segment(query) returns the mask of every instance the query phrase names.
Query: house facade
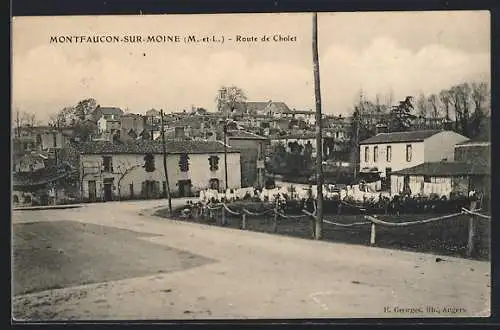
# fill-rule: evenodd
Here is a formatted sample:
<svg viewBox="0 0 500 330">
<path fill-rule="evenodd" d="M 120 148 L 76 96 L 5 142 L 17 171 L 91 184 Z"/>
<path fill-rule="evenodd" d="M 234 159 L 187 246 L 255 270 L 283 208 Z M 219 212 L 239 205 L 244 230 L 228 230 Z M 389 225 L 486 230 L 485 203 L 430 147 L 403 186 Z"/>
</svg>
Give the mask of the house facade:
<svg viewBox="0 0 500 330">
<path fill-rule="evenodd" d="M 361 173 L 366 172 L 377 172 L 385 176 L 389 177 L 391 172 L 400 170 L 416 166 L 425 162 L 453 161 L 455 145 L 468 140 L 468 138 L 452 131 L 433 130 L 420 131 L 381 133 L 360 142 L 359 152 L 360 156 L 360 162 L 359 169 Z"/>
<path fill-rule="evenodd" d="M 241 174 L 242 186 L 245 187 L 256 186 L 261 187 L 264 185 L 265 177 L 265 168 L 264 164 L 265 156 L 265 151 L 270 143 L 268 138 L 249 132 L 238 130 L 227 131 L 227 144 L 233 148 L 240 151 L 241 155 Z"/>
<path fill-rule="evenodd" d="M 115 132 L 120 131 L 120 119 L 108 118 L 107 118 L 103 116 L 98 120 L 97 124 L 99 133 L 107 133 L 112 134 Z"/>
<path fill-rule="evenodd" d="M 131 114 L 126 114 L 120 117 L 120 123 L 121 135 L 130 135 L 132 131 L 137 136 L 144 130 L 145 126 L 145 118 L 142 116 L 138 114 L 134 114 L 130 113 Z"/>
<path fill-rule="evenodd" d="M 484 164 L 478 163 L 453 162 L 443 161 L 441 162 L 428 162 L 409 168 L 402 169 L 391 174 L 391 195 L 401 194 L 406 192 L 412 195 L 430 196 L 433 194 L 439 197 L 451 198 L 452 195 L 466 197 L 471 190 L 482 191 L 485 196 L 489 197 L 491 192 L 490 183 L 490 168 Z"/>
<path fill-rule="evenodd" d="M 270 145 L 274 145 L 282 143 L 286 147 L 287 152 L 291 152 L 290 143 L 296 143 L 304 147 L 310 144 L 312 147 L 312 157 L 316 157 L 316 137 L 314 133 L 304 133 L 302 134 L 293 134 L 281 136 L 275 136 L 270 139 Z"/>
<path fill-rule="evenodd" d="M 141 140 L 122 142 L 97 142 L 82 144 L 80 148 L 80 175 L 82 199 L 86 201 L 104 201 L 141 198 L 158 198 L 166 195 L 166 183 L 163 165 L 163 157 L 162 144 L 156 141 Z M 224 153 L 224 147 L 222 143 L 218 142 L 179 140 L 170 140 L 166 142 L 168 179 L 171 196 L 191 196 L 200 190 L 209 188 L 220 189 L 225 188 Z M 227 175 L 229 188 L 237 188 L 241 187 L 240 153 L 228 146 L 227 151 Z"/>
<path fill-rule="evenodd" d="M 118 120 L 124 112 L 120 108 L 114 107 L 101 107 L 99 104 L 94 111 L 93 111 L 91 116 L 93 120 L 93 121 L 97 123 L 101 117 L 104 117 L 105 119 Z"/>
<path fill-rule="evenodd" d="M 264 102 L 255 102 L 251 101 L 245 102 L 244 107 L 245 105 L 245 111 L 247 114 L 258 115 L 275 116 L 279 116 L 279 114 L 290 112 L 290 108 L 283 102 L 268 100 L 270 101 Z"/>
</svg>

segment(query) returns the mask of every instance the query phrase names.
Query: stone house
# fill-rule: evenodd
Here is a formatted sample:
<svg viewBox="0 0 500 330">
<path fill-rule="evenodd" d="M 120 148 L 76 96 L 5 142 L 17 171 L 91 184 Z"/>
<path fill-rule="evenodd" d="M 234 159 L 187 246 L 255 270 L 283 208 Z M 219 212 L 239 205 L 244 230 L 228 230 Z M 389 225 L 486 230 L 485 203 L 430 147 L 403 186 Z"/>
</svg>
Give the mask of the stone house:
<svg viewBox="0 0 500 330">
<path fill-rule="evenodd" d="M 105 141 L 82 143 L 80 147 L 80 172 L 81 194 L 84 201 L 104 201 L 140 198 L 157 198 L 166 196 L 166 183 L 163 165 L 163 148 L 161 142 L 148 140 L 136 140 L 123 142 L 109 142 Z M 168 178 L 170 191 L 172 196 L 191 196 L 201 190 L 209 188 L 220 189 L 225 187 L 224 145 L 220 142 L 214 141 L 166 140 Z M 228 146 L 227 151 L 227 175 L 229 188 L 241 188 L 240 152 Z"/>
</svg>

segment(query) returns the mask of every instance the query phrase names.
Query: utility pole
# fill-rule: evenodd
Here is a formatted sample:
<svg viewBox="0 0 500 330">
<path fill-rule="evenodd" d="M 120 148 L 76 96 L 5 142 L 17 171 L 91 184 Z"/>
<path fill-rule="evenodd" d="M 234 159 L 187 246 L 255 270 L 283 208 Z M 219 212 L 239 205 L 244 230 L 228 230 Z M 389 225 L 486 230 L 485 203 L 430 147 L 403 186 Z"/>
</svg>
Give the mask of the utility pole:
<svg viewBox="0 0 500 330">
<path fill-rule="evenodd" d="M 57 119 L 57 124 L 56 129 L 54 133 L 54 151 L 55 165 L 57 166 L 59 162 L 57 158 L 57 135 L 59 132 L 59 119 Z M 57 205 L 57 200 L 58 196 L 57 191 L 57 181 L 54 181 L 53 190 L 54 188 L 54 205 Z"/>
<path fill-rule="evenodd" d="M 228 184 L 227 163 L 227 144 L 226 146 L 227 138 L 227 119 L 224 123 L 223 128 L 224 147 L 224 168 L 225 178 L 225 182 L 226 192 L 228 188 Z"/>
<path fill-rule="evenodd" d="M 323 180 L 324 182 L 322 163 L 323 154 L 322 131 L 322 118 L 321 99 L 320 78 L 319 69 L 317 27 L 317 15 L 316 11 L 313 15 L 313 25 L 312 29 L 313 33 L 312 38 L 313 65 L 316 108 L 316 166 L 317 188 L 317 211 L 316 215 L 315 238 L 317 240 L 321 239 L 322 235 L 323 219 Z"/>
<path fill-rule="evenodd" d="M 161 120 L 161 137 L 162 141 L 163 157 L 163 164 L 165 176 L 166 186 L 166 190 L 168 201 L 169 214 L 172 215 L 172 205 L 170 191 L 168 174 L 167 167 L 167 157 L 166 146 L 164 130 L 163 109 L 160 110 Z"/>
</svg>

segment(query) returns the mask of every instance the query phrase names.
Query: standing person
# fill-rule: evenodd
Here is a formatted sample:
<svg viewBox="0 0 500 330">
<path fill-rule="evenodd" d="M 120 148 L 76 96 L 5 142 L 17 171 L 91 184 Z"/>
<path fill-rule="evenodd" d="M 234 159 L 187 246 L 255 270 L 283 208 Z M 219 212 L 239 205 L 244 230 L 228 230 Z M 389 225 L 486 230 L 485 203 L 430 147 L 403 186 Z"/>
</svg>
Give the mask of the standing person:
<svg viewBox="0 0 500 330">
<path fill-rule="evenodd" d="M 475 190 L 476 189 L 471 189 L 473 190 L 469 191 L 468 198 L 469 196 L 470 210 L 472 211 L 476 209 L 477 201 L 477 194 Z"/>
</svg>

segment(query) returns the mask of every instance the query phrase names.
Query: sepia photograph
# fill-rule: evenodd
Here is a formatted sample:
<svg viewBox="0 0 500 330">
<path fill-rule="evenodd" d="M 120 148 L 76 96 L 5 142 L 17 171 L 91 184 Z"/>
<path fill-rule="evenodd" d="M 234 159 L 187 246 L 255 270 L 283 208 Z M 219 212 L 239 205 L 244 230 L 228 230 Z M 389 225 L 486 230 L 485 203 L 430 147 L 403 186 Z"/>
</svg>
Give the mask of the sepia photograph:
<svg viewBox="0 0 500 330">
<path fill-rule="evenodd" d="M 11 308 L 13 321 L 252 320 L 491 317 L 491 27 L 489 11 L 447 11 L 342 12 L 57 16 L 12 16 L 11 91 Z"/>
</svg>

